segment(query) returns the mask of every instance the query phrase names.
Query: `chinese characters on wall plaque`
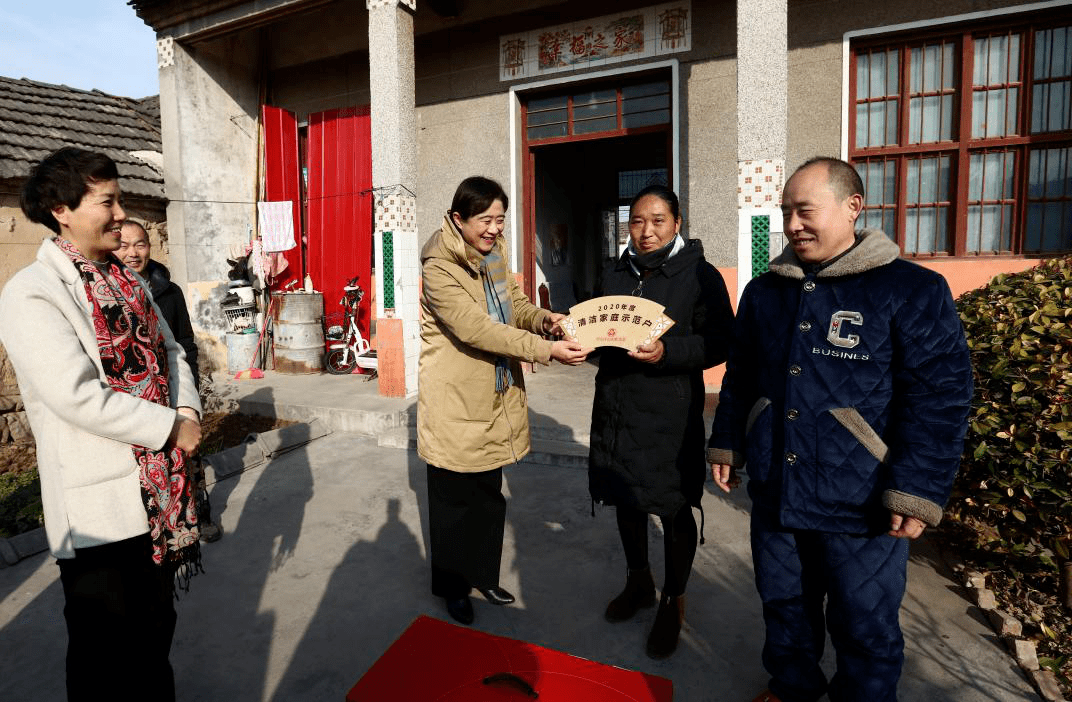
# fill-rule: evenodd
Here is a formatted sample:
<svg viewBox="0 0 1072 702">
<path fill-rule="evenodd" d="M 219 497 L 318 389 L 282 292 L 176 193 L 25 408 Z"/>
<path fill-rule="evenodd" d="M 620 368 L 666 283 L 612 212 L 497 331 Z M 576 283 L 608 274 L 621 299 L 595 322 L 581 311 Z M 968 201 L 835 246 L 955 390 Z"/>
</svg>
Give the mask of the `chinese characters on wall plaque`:
<svg viewBox="0 0 1072 702">
<path fill-rule="evenodd" d="M 669 3 L 622 13 L 500 37 L 500 81 L 509 81 L 568 70 L 584 69 L 602 65 L 687 51 L 691 49 L 691 1 Z"/>
</svg>

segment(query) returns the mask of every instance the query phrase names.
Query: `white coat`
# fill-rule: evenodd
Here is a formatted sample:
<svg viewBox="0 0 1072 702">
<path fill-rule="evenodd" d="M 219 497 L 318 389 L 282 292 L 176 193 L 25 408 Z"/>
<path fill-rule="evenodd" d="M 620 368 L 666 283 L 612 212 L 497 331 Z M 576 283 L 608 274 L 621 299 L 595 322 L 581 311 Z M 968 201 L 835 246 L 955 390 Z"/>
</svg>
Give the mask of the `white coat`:
<svg viewBox="0 0 1072 702">
<path fill-rule="evenodd" d="M 139 486 L 139 471 L 131 446 L 136 444 L 157 451 L 165 445 L 175 422 L 177 407 L 186 406 L 201 412 L 200 400 L 183 351 L 164 322 L 159 325 L 164 334 L 170 372 L 170 408 L 111 389 L 100 358 L 91 308 L 82 279 L 72 261 L 48 238 L 40 245 L 35 262 L 18 272 L 0 292 L 0 337 L 13 365 L 35 440 L 49 550 L 57 558 L 74 558 L 74 549 L 106 544 L 148 533 L 149 525 Z"/>
</svg>

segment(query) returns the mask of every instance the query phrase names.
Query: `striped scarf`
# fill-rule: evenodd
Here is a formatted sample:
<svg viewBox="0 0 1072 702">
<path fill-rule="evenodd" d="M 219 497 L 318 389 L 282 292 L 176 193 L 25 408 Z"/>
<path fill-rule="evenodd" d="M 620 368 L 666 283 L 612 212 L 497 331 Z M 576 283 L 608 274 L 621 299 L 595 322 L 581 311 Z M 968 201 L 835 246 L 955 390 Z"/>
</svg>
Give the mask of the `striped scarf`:
<svg viewBox="0 0 1072 702">
<path fill-rule="evenodd" d="M 157 316 L 143 288 L 128 269 L 111 255 L 101 267 L 87 259 L 69 241 L 56 237 L 54 241 L 73 263 L 81 276 L 92 309 L 99 353 L 109 385 L 115 391 L 129 394 L 149 402 L 170 406 L 169 369 L 167 352 Z M 188 589 L 189 578 L 201 571 L 198 523 L 184 451 L 175 447 L 161 452 L 132 444 L 132 450 L 138 466 L 142 501 L 147 513 L 155 563 L 174 567 L 183 588 Z"/>
<path fill-rule="evenodd" d="M 507 287 L 508 277 L 510 273 L 504 259 L 498 251 L 493 249 L 490 253 L 481 256 L 479 266 L 485 294 L 487 309 L 490 317 L 494 320 L 507 325 L 513 325 L 512 307 Z M 514 382 L 508 359 L 503 356 L 497 356 L 495 361 L 496 371 L 496 393 L 504 393 Z M 503 304 L 504 299 L 507 304 Z"/>
</svg>

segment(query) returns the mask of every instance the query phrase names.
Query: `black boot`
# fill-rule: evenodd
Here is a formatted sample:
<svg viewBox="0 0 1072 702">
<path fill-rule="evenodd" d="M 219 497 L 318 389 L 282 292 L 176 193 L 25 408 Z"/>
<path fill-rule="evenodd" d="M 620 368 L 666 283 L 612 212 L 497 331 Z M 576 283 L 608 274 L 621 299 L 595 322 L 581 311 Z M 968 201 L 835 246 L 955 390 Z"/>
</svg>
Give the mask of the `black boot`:
<svg viewBox="0 0 1072 702">
<path fill-rule="evenodd" d="M 646 651 L 647 655 L 654 659 L 661 659 L 666 658 L 673 654 L 677 646 L 684 613 L 684 595 L 678 596 L 663 595 L 660 602 L 655 621 L 647 642 Z"/>
<path fill-rule="evenodd" d="M 608 604 L 605 613 L 605 618 L 611 622 L 620 622 L 629 620 L 642 608 L 651 607 L 655 602 L 655 587 L 650 568 L 646 568 L 639 570 L 629 570 L 624 590 Z"/>
</svg>

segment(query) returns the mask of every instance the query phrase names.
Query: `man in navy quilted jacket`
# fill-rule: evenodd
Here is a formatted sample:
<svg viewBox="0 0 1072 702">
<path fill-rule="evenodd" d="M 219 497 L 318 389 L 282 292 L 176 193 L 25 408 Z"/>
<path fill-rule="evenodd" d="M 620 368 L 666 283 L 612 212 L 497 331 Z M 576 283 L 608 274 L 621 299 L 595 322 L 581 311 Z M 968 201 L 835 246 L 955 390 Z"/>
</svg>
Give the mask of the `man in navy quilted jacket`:
<svg viewBox="0 0 1072 702">
<path fill-rule="evenodd" d="M 735 469 L 747 464 L 749 494 L 752 500 L 751 537 L 756 583 L 763 605 L 766 634 L 762 663 L 771 675 L 769 689 L 756 700 L 812 702 L 827 694 L 832 702 L 894 700 L 904 658 L 898 612 L 905 589 L 908 541 L 940 521 L 959 462 L 972 392 L 972 373 L 964 335 L 948 285 L 940 275 L 899 258 L 899 247 L 880 231 L 854 228 L 865 202 L 862 182 L 851 165 L 833 158 L 816 158 L 799 167 L 784 187 L 782 210 L 789 245 L 764 274 L 749 282 L 740 301 L 734 340 L 708 450 L 714 481 L 727 493 L 736 482 Z M 829 681 L 819 666 L 827 627 L 836 651 L 836 672 Z"/>
</svg>

